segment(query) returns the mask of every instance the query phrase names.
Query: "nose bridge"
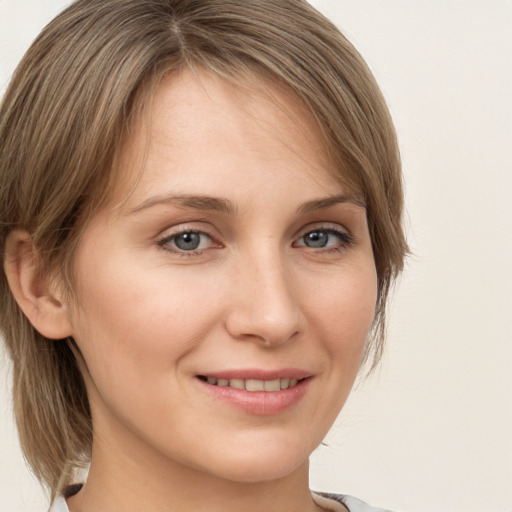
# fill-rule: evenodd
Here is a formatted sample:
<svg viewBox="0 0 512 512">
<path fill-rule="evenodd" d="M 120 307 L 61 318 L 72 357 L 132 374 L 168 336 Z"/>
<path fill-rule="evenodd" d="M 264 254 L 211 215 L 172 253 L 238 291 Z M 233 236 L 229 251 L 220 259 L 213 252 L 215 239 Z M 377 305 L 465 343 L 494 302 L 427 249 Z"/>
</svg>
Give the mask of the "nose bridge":
<svg viewBox="0 0 512 512">
<path fill-rule="evenodd" d="M 255 339 L 262 341 L 269 345 L 275 345 L 287 342 L 299 329 L 300 308 L 295 294 L 291 272 L 286 259 L 278 248 L 271 243 L 267 243 L 248 251 L 239 258 L 235 280 L 236 291 L 227 323 L 228 329 L 232 335 L 238 338 Z"/>
</svg>

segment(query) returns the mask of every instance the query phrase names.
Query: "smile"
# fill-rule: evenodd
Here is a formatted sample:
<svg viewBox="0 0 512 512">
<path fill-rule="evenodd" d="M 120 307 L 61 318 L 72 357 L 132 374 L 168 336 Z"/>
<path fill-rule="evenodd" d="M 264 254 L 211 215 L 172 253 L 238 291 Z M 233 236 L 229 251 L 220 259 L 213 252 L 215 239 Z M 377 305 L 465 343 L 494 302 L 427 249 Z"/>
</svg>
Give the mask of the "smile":
<svg viewBox="0 0 512 512">
<path fill-rule="evenodd" d="M 242 370 L 224 371 L 212 374 L 200 374 L 196 375 L 197 380 L 206 393 L 220 403 L 222 402 L 252 415 L 271 415 L 283 413 L 297 405 L 304 397 L 314 378 L 312 373 L 296 369 L 282 369 L 273 371 L 255 370 Z"/>
<path fill-rule="evenodd" d="M 230 379 L 219 378 L 211 377 L 199 376 L 200 379 L 211 385 L 223 387 L 228 387 L 241 390 L 245 390 L 251 392 L 265 391 L 270 392 L 276 392 L 294 387 L 303 379 L 289 378 L 279 378 L 271 380 L 241 379 L 234 378 Z"/>
</svg>

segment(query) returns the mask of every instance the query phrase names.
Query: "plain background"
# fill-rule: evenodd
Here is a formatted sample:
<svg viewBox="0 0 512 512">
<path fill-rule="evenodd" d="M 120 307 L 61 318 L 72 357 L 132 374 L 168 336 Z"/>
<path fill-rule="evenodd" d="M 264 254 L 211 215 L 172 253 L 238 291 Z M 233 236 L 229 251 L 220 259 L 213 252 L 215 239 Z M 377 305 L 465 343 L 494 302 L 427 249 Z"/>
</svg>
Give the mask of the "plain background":
<svg viewBox="0 0 512 512">
<path fill-rule="evenodd" d="M 327 441 L 312 457 L 312 488 L 354 494 L 372 503 L 402 512 L 512 512 L 512 271 L 512 0 L 317 0 L 311 2 L 336 22 L 366 58 L 385 94 L 397 126 L 403 155 L 407 200 L 407 230 L 413 253 L 393 302 L 386 355 L 380 370 L 367 382 L 357 387 Z M 9 512 L 45 511 L 45 499 L 24 464 L 17 443 L 8 390 L 8 365 L 4 354 L 0 354 L 0 511 Z M 61 0 L 0 0 L 0 91 L 4 90 L 15 64 L 42 26 L 68 2 Z"/>
</svg>

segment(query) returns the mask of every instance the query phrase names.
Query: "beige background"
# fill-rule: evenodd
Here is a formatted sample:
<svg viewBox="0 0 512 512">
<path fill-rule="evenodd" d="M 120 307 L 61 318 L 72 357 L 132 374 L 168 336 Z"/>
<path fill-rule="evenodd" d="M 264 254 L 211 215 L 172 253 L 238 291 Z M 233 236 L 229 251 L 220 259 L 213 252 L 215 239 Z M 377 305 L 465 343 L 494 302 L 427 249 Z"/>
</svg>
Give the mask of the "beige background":
<svg viewBox="0 0 512 512">
<path fill-rule="evenodd" d="M 406 512 L 512 512 L 512 268 L 512 1 L 506 0 L 318 0 L 312 2 L 334 20 L 358 47 L 374 71 L 389 102 L 401 140 L 407 186 L 407 227 L 413 252 L 392 309 L 387 356 L 378 374 L 357 388 L 328 440 L 312 458 L 312 487 L 355 494 L 375 504 Z M 0 511 L 25 512 L 44 511 L 44 499 L 20 458 L 6 389 L 8 366 L 3 355 L 0 359 Z M 15 64 L 38 31 L 66 2 L 59 0 L 0 0 L 0 90 L 3 90 Z"/>
</svg>

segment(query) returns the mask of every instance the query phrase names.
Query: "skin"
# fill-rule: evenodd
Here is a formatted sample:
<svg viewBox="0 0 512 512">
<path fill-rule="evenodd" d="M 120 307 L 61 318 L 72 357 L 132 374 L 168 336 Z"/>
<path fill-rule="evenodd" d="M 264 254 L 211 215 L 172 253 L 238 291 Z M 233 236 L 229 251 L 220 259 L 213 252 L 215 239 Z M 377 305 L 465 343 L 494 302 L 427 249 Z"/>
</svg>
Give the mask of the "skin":
<svg viewBox="0 0 512 512">
<path fill-rule="evenodd" d="M 75 339 L 84 357 L 83 369 L 92 410 L 94 430 L 93 456 L 88 481 L 76 496 L 68 500 L 71 512 L 110 511 L 309 511 L 317 509 L 309 493 L 308 458 L 326 434 L 344 404 L 358 372 L 365 341 L 376 311 L 377 279 L 364 206 L 330 175 L 318 129 L 308 113 L 285 91 L 262 81 L 242 87 L 207 74 L 184 72 L 161 83 L 150 110 L 137 123 L 123 148 L 114 198 L 91 218 L 78 248 L 75 264 L 77 302 L 62 302 L 68 334 Z M 310 376 L 306 392 L 298 402 L 275 414 L 254 414 L 211 395 L 197 376 L 247 367 L 268 370 L 299 368 Z M 201 233 L 199 249 L 180 250 L 181 232 Z M 309 246 L 313 237 L 316 231 L 326 246 Z"/>
</svg>

